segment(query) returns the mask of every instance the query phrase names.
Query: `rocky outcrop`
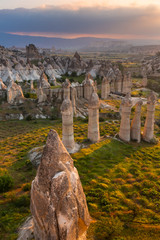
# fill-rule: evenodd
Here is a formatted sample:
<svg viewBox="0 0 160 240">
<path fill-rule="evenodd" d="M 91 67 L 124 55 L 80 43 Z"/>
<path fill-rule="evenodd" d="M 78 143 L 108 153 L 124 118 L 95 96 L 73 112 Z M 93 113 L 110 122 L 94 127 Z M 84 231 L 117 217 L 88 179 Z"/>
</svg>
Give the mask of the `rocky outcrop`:
<svg viewBox="0 0 160 240">
<path fill-rule="evenodd" d="M 54 130 L 51 130 L 48 135 L 47 141 L 43 153 L 41 163 L 38 169 L 36 177 L 32 183 L 31 192 L 31 212 L 33 217 L 34 227 L 34 234 L 35 240 L 80 240 L 83 235 L 84 238 L 87 228 L 90 223 L 90 217 L 89 215 L 85 197 L 79 177 L 78 173 L 76 169 L 73 164 L 73 160 L 72 159 L 65 148 L 58 135 Z"/>
<path fill-rule="evenodd" d="M 145 123 L 144 128 L 143 135 L 143 139 L 148 142 L 152 141 L 154 138 L 154 123 L 155 119 L 154 121 L 155 106 L 157 99 L 157 98 L 154 92 L 151 92 L 151 93 L 148 98 L 147 105 L 147 114 Z"/>
<path fill-rule="evenodd" d="M 26 46 L 26 57 L 29 58 L 39 58 L 40 57 L 39 54 L 38 50 L 34 44 L 28 44 L 30 45 Z"/>
<path fill-rule="evenodd" d="M 74 59 L 75 57 L 79 62 L 81 59 L 81 58 L 77 51 L 76 51 L 74 55 Z"/>
<path fill-rule="evenodd" d="M 99 98 L 96 92 L 94 91 L 92 94 L 88 104 L 88 139 L 93 142 L 96 142 L 100 140 L 99 123 L 99 108 L 100 104 L 99 102 Z"/>
<path fill-rule="evenodd" d="M 33 231 L 34 231 L 33 224 L 33 218 L 31 217 L 30 216 L 20 228 L 18 232 L 18 239 L 16 240 L 32 240 L 34 236 Z"/>
<path fill-rule="evenodd" d="M 32 164 L 35 168 L 39 168 L 38 167 L 40 164 L 43 150 L 44 146 L 40 147 L 33 148 L 33 149 L 29 151 L 28 156 L 28 157 L 30 160 Z"/>
<path fill-rule="evenodd" d="M 43 89 L 49 89 L 50 87 L 50 85 L 47 78 L 46 74 L 43 72 L 40 77 L 39 83 L 39 87 L 41 87 Z"/>
<path fill-rule="evenodd" d="M 47 95 L 46 95 L 41 87 L 40 86 L 37 90 L 38 103 L 43 103 L 47 101 Z"/>
</svg>

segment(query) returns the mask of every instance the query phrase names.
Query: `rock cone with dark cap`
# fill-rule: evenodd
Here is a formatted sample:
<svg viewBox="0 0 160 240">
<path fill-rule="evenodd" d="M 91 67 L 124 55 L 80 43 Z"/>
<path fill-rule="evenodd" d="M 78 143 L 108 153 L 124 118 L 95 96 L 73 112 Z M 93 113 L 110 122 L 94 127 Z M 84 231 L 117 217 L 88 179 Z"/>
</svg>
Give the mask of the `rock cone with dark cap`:
<svg viewBox="0 0 160 240">
<path fill-rule="evenodd" d="M 33 216 L 34 226 L 34 234 L 36 240 L 70 240 L 85 239 L 86 230 L 90 223 L 90 218 L 87 207 L 86 200 L 79 177 L 77 170 L 74 166 L 72 158 L 71 158 L 60 139 L 56 131 L 51 130 L 48 135 L 47 141 L 43 153 L 41 163 L 38 170 L 36 177 L 32 183 L 31 194 L 31 211 Z"/>
</svg>

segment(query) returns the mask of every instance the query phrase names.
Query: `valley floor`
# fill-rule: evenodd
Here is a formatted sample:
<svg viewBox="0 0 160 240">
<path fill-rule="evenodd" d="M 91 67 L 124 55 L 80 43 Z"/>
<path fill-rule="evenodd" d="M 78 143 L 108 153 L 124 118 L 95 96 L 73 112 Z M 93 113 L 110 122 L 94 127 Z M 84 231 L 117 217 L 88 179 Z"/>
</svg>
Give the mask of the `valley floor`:
<svg viewBox="0 0 160 240">
<path fill-rule="evenodd" d="M 93 221 L 88 231 L 87 239 L 90 240 L 96 239 L 101 240 L 105 239 L 124 240 L 141 240 L 160 239 L 160 143 L 153 145 L 142 142 L 141 144 L 134 143 L 126 144 L 121 142 L 114 137 L 118 133 L 120 122 L 119 120 L 114 121 L 110 120 L 106 122 L 104 121 L 100 123 L 101 142 L 92 145 L 87 139 L 87 121 L 78 119 L 74 122 L 75 141 L 83 145 L 83 147 L 79 152 L 71 155 L 78 170 L 86 196 L 90 213 Z M 13 240 L 17 238 L 17 229 L 21 224 L 30 214 L 29 206 L 30 202 L 30 185 L 36 174 L 36 171 L 31 164 L 28 158 L 28 151 L 35 147 L 44 145 L 48 133 L 51 128 L 55 129 L 61 136 L 61 121 L 57 120 L 53 121 L 49 120 L 37 120 L 27 121 L 16 121 L 0 122 L 0 188 L 1 192 L 0 199 L 0 239 Z M 3 176 L 5 175 L 9 176 L 4 185 Z M 156 127 L 156 133 L 158 139 L 159 137 L 159 128 Z"/>
</svg>

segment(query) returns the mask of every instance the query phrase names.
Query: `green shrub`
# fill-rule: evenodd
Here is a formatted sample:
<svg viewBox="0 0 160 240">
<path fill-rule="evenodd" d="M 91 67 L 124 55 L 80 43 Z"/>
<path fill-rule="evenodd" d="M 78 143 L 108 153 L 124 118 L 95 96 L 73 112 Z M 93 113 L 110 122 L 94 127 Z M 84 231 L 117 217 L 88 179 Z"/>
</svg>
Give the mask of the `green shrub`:
<svg viewBox="0 0 160 240">
<path fill-rule="evenodd" d="M 29 207 L 30 203 L 30 199 L 28 195 L 22 195 L 24 196 L 20 196 L 20 197 L 13 200 L 13 204 L 17 207 Z"/>
<path fill-rule="evenodd" d="M 37 99 L 37 94 L 28 92 L 24 94 L 25 99 L 26 98 Z"/>
<path fill-rule="evenodd" d="M 30 191 L 31 187 L 31 184 L 29 183 L 25 184 L 23 187 L 23 191 Z"/>
<path fill-rule="evenodd" d="M 13 181 L 12 177 L 7 174 L 0 176 L 0 192 L 6 192 L 13 187 Z"/>
<path fill-rule="evenodd" d="M 101 240 L 112 239 L 113 237 L 114 236 L 120 234 L 120 233 L 123 229 L 123 224 L 119 219 L 118 217 L 113 218 L 115 217 L 106 218 L 102 217 L 96 224 L 95 231 L 95 239 L 97 240 Z"/>
<path fill-rule="evenodd" d="M 32 116 L 30 114 L 26 117 L 26 121 L 31 121 L 32 120 Z"/>
</svg>

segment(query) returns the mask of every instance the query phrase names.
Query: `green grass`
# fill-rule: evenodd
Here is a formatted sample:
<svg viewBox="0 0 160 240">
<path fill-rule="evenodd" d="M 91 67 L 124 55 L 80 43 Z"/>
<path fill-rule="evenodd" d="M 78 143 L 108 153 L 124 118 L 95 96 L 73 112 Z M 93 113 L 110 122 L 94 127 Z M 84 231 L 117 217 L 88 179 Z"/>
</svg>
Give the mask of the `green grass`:
<svg viewBox="0 0 160 240">
<path fill-rule="evenodd" d="M 148 82 L 147 86 L 151 89 L 160 94 L 160 82 L 159 78 L 151 78 L 147 80 L 149 81 Z"/>
<path fill-rule="evenodd" d="M 154 145 L 150 145 L 142 142 L 139 146 L 137 143 L 125 144 L 113 139 L 115 135 L 119 130 L 120 121 L 100 122 L 101 142 L 94 144 L 90 144 L 87 140 L 87 121 L 78 119 L 74 123 L 75 141 L 81 143 L 86 144 L 86 148 L 82 149 L 77 153 L 73 154 L 74 163 L 78 170 L 86 196 L 90 213 L 95 222 L 99 222 L 102 218 L 118 217 L 124 226 L 122 231 L 115 236 L 122 240 L 135 239 L 139 239 L 150 240 L 153 235 L 155 239 L 160 239 L 160 235 L 157 224 L 160 224 L 160 182 L 159 178 L 160 174 L 160 144 Z M 28 160 L 28 151 L 35 147 L 44 145 L 50 128 L 56 129 L 60 137 L 62 133 L 60 120 L 53 121 L 49 120 L 17 121 L 0 122 L 0 175 L 7 174 L 11 176 L 14 180 L 14 185 L 12 189 L 0 195 L 0 239 L 14 240 L 17 236 L 17 229 L 30 213 L 29 206 L 29 197 L 30 185 L 36 174 L 36 171 Z M 94 239 L 94 235 L 96 223 L 93 222 L 88 232 L 88 240 Z"/>
</svg>

